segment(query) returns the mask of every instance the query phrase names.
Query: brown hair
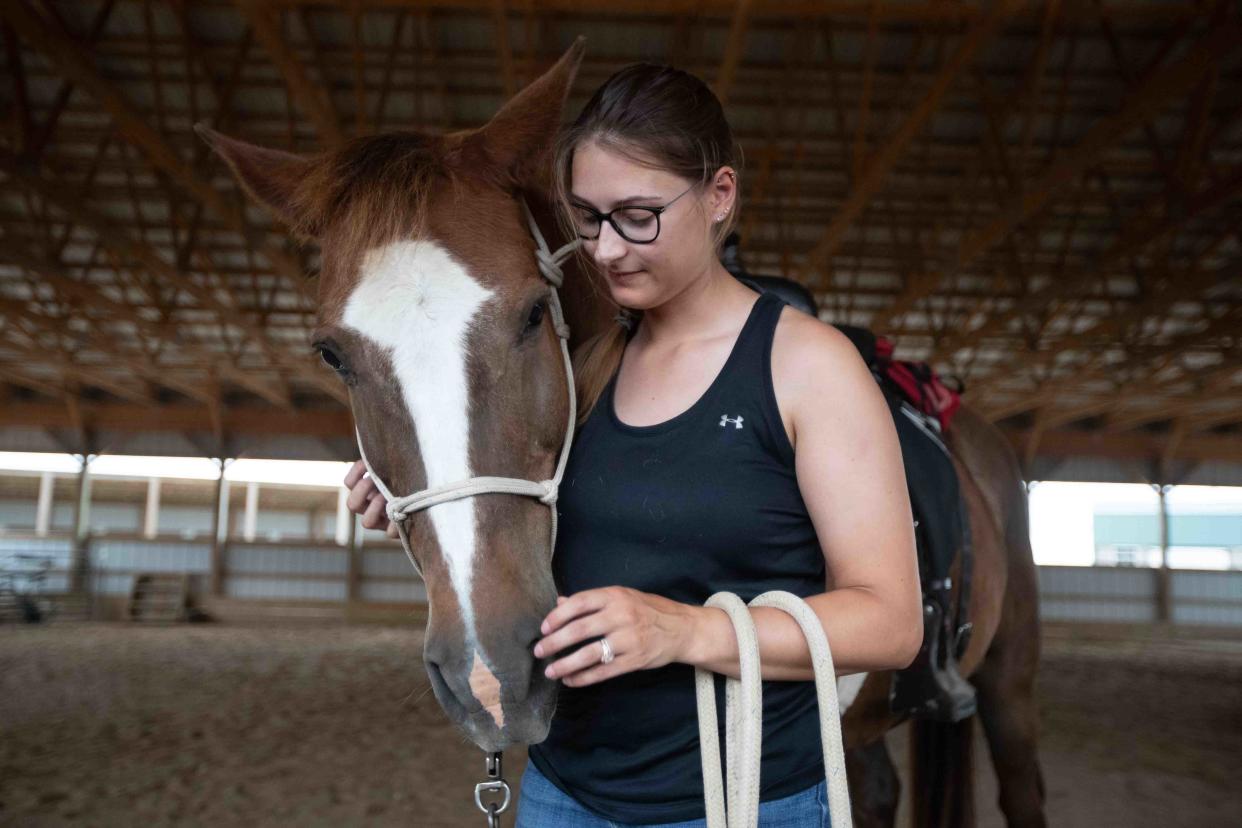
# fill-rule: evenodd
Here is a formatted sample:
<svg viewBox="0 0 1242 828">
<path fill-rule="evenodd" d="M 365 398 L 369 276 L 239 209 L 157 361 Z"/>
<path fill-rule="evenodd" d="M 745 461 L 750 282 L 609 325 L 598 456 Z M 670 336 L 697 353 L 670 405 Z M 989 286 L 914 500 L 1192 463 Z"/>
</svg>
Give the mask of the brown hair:
<svg viewBox="0 0 1242 828">
<path fill-rule="evenodd" d="M 561 133 L 555 153 L 554 190 L 567 235 L 576 236 L 570 217 L 569 192 L 574 149 L 589 141 L 644 165 L 668 171 L 700 186 L 709 184 L 720 167 L 729 166 L 740 172 L 742 156 L 718 99 L 702 80 L 684 71 L 666 66 L 642 63 L 631 65 L 615 73 L 596 91 L 572 125 Z M 620 365 L 628 329 L 642 312 L 618 307 L 619 318 L 627 320 L 586 341 L 577 351 L 574 358 L 580 422 L 584 421 Z M 711 228 L 717 253 L 736 223 L 741 192 L 726 219 Z"/>
</svg>

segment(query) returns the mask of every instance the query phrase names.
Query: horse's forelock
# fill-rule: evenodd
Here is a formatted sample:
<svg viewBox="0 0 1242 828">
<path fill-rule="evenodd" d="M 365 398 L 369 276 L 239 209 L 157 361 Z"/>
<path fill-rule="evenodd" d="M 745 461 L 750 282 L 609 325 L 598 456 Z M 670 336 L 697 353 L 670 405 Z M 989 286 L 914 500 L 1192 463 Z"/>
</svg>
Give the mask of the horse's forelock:
<svg viewBox="0 0 1242 828">
<path fill-rule="evenodd" d="M 491 161 L 478 145 L 470 140 L 471 133 L 429 136 L 414 132 L 395 132 L 382 135 L 359 138 L 324 156 L 299 186 L 297 200 L 307 219 L 303 231 L 320 237 L 324 261 L 321 300 L 327 318 L 346 301 L 355 283 L 356 269 L 366 252 L 398 241 L 429 237 L 428 205 L 434 194 L 447 190 L 461 192 L 463 183 L 508 192 L 513 188 L 505 170 Z M 463 218 L 469 218 L 467 206 L 463 205 Z"/>
</svg>

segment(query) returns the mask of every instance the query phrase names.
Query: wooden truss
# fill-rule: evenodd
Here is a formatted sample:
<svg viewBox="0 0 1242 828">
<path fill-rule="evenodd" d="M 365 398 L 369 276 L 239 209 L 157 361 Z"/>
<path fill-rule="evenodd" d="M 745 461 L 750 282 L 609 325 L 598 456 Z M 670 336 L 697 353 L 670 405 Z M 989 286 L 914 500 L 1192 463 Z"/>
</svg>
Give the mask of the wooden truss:
<svg viewBox="0 0 1242 828">
<path fill-rule="evenodd" d="M 4 73 L 0 81 L 0 380 L 5 426 L 143 428 L 155 423 L 218 431 L 284 424 L 294 433 L 349 432 L 342 388 L 309 355 L 316 255 L 291 246 L 266 215 L 249 205 L 190 127 L 198 121 L 264 145 L 308 152 L 381 129 L 441 131 L 477 125 L 583 33 L 589 48 L 571 108 L 619 66 L 638 60 L 669 61 L 713 82 L 743 146 L 743 260 L 752 272 L 792 275 L 816 292 L 827 320 L 867 325 L 896 340 L 900 357 L 927 360 L 965 380 L 969 399 L 1009 430 L 1029 461 L 1036 452 L 1130 446 L 1137 457 L 1242 458 L 1242 66 L 1242 12 L 1229 0 L 938 0 L 770 0 L 554 0 L 289 0 L 192 3 L 181 0 L 14 0 L 0 5 Z"/>
</svg>

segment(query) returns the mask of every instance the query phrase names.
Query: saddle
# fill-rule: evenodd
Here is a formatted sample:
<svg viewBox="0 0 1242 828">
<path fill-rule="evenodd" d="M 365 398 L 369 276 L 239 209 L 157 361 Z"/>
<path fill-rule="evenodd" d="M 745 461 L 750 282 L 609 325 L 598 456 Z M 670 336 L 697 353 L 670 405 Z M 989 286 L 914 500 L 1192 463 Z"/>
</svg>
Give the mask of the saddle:
<svg viewBox="0 0 1242 828">
<path fill-rule="evenodd" d="M 866 329 L 845 325 L 835 326 L 854 342 L 876 379 L 888 403 L 900 443 L 913 515 L 924 610 L 924 641 L 912 665 L 896 673 L 890 694 L 890 707 L 894 713 L 953 723 L 971 716 L 977 710 L 974 690 L 957 671 L 956 661 L 966 649 L 973 626 L 968 617 L 972 553 L 969 528 L 956 471 L 943 438 L 960 404 L 961 388 L 953 390 L 926 364 L 894 360 L 892 343 Z M 956 608 L 950 605 L 953 585 L 950 574 L 960 555 L 960 574 Z"/>
<path fill-rule="evenodd" d="M 894 360 L 892 343 L 867 329 L 848 325 L 836 325 L 854 344 L 874 376 L 889 405 L 900 443 L 913 514 L 924 611 L 924 642 L 912 665 L 896 673 L 890 695 L 890 707 L 894 713 L 947 722 L 959 721 L 974 714 L 976 706 L 974 689 L 957 671 L 956 662 L 968 645 L 972 627 L 968 616 L 972 554 L 969 529 L 957 474 L 944 441 L 960 403 L 963 387 L 952 388 L 926 364 Z M 780 277 L 752 276 L 737 269 L 733 275 L 758 292 L 774 292 L 791 305 L 814 316 L 818 314 L 812 294 L 800 284 Z M 961 574 L 955 603 L 951 599 L 953 586 L 950 573 L 959 560 Z"/>
</svg>

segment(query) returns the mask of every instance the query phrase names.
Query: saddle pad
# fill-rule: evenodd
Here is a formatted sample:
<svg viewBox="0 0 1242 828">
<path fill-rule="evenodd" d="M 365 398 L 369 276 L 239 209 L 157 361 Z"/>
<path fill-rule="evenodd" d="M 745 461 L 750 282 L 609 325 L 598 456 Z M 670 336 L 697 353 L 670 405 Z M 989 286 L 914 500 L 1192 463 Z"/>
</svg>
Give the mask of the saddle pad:
<svg viewBox="0 0 1242 828">
<path fill-rule="evenodd" d="M 964 540 L 959 480 L 947 450 L 922 413 L 916 410 L 887 384 L 883 382 L 882 387 L 892 413 L 902 452 L 911 504 L 916 522 L 916 542 L 922 579 L 926 583 L 941 580 L 947 577 Z"/>
</svg>

